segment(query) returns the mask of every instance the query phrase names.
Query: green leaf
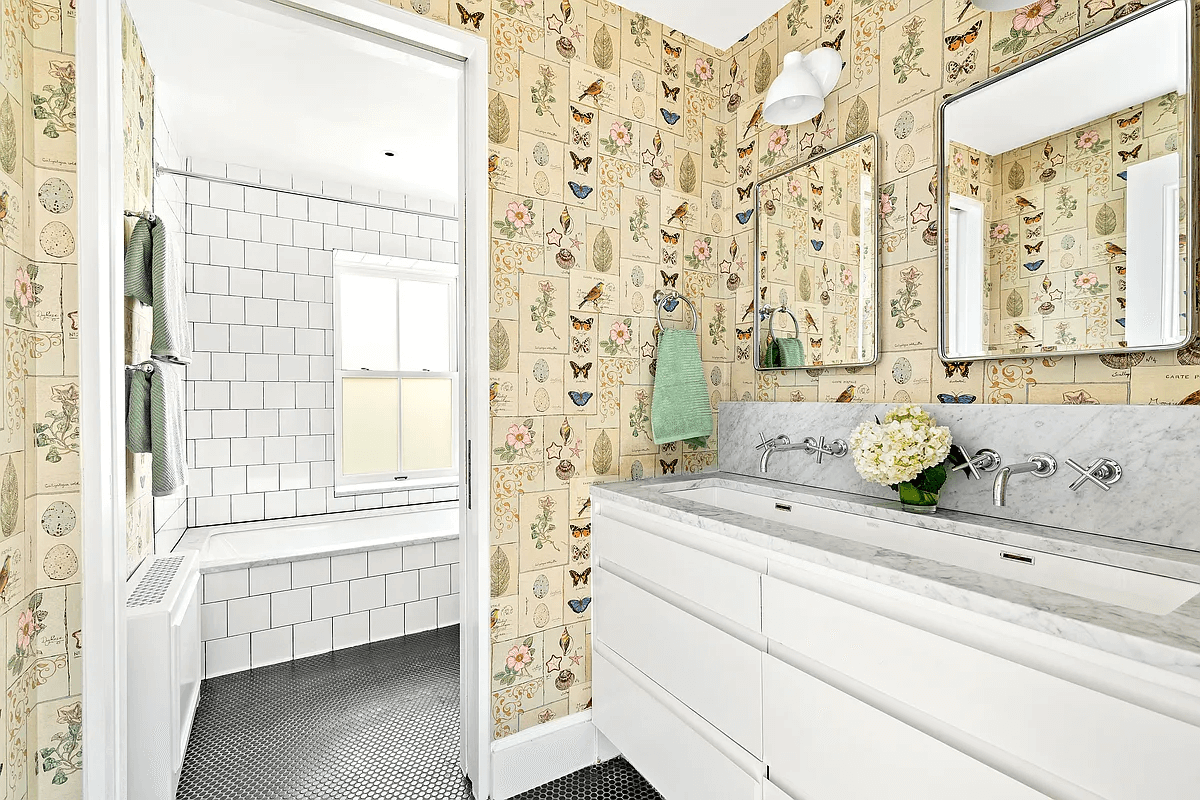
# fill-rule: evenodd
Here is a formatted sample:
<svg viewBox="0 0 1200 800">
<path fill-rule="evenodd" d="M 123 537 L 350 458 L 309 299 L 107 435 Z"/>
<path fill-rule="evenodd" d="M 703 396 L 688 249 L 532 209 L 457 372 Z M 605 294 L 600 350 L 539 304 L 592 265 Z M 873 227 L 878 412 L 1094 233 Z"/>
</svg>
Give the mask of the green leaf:
<svg viewBox="0 0 1200 800">
<path fill-rule="evenodd" d="M 925 470 L 912 481 L 913 485 L 917 488 L 923 491 L 933 493 L 939 492 L 946 482 L 948 473 L 945 468 L 944 464 L 938 464 Z"/>
<path fill-rule="evenodd" d="M 56 446 L 52 446 L 46 455 L 46 461 L 52 463 L 58 463 L 62 461 L 62 457 L 59 452 Z"/>
<path fill-rule="evenodd" d="M 33 110 L 33 115 L 35 119 L 50 119 L 50 114 L 42 105 L 36 105 Z"/>
<path fill-rule="evenodd" d="M 32 94 L 31 99 L 32 103 L 36 105 L 44 104 L 48 102 L 47 98 L 36 94 Z"/>
<path fill-rule="evenodd" d="M 54 776 L 52 780 L 52 784 L 59 785 L 66 783 L 68 779 L 66 774 L 60 769 Z"/>
</svg>

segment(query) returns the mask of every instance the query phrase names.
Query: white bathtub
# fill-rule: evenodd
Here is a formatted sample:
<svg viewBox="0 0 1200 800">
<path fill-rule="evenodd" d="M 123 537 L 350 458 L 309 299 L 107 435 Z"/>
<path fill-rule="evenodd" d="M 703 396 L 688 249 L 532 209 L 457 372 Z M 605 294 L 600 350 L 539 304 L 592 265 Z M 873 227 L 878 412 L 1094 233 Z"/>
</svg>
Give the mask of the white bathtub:
<svg viewBox="0 0 1200 800">
<path fill-rule="evenodd" d="M 335 515 L 188 529 L 174 551 L 198 551 L 202 593 L 200 637 L 204 649 L 204 677 L 211 677 L 442 627 L 457 624 L 461 549 L 458 504 L 356 512 Z"/>
<path fill-rule="evenodd" d="M 200 552 L 200 566 L 202 573 L 236 567 L 250 567 L 323 556 L 336 556 L 398 546 L 450 540 L 459 536 L 459 510 L 456 505 L 425 509 L 387 510 L 311 518 L 299 518 L 189 529 L 176 547 L 175 551 L 194 550 Z"/>
</svg>

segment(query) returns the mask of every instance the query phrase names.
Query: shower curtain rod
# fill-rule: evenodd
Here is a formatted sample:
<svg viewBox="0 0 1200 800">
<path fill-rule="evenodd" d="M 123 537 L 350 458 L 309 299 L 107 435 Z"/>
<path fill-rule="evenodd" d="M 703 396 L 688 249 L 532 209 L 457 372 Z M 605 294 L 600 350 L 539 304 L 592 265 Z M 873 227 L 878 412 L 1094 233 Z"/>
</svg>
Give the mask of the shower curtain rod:
<svg viewBox="0 0 1200 800">
<path fill-rule="evenodd" d="M 389 211 L 413 214 L 458 222 L 458 216 L 410 209 L 350 199 L 335 198 L 292 189 L 181 170 L 160 166 L 155 166 L 155 176 L 170 175 L 203 180 L 248 188 L 259 189 L 293 195 L 355 205 Z"/>
</svg>

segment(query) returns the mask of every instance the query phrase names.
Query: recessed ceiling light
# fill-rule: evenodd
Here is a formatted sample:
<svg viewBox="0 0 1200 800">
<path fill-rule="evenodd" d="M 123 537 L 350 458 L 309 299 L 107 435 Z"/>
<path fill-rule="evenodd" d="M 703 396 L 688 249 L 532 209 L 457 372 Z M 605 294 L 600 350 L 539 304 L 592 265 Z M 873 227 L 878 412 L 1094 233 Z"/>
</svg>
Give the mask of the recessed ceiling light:
<svg viewBox="0 0 1200 800">
<path fill-rule="evenodd" d="M 388 157 L 394 157 L 395 153 L 391 151 L 386 151 L 385 150 L 384 155 Z"/>
</svg>

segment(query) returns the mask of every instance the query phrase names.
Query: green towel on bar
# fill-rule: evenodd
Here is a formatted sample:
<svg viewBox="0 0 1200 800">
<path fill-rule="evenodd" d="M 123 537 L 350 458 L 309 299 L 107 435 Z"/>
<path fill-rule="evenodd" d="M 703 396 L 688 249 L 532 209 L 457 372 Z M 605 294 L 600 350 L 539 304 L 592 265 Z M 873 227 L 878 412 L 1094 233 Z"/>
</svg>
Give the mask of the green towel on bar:
<svg viewBox="0 0 1200 800">
<path fill-rule="evenodd" d="M 152 495 L 167 497 L 186 486 L 186 442 L 184 434 L 184 366 L 155 360 L 153 374 L 149 375 L 140 370 L 127 371 L 127 394 L 126 440 L 128 450 L 137 453 L 151 453 Z"/>
<path fill-rule="evenodd" d="M 779 357 L 778 365 L 786 369 L 802 367 L 804 363 L 804 355 L 801 341 L 796 338 L 780 338 L 775 340 Z"/>
<path fill-rule="evenodd" d="M 124 282 L 126 295 L 152 307 L 152 322 L 151 353 L 155 358 L 181 363 L 189 363 L 192 355 L 192 344 L 186 312 L 186 300 L 182 265 L 173 264 L 169 258 L 166 227 L 159 218 L 153 223 L 140 218 L 135 225 L 126 248 Z"/>
<path fill-rule="evenodd" d="M 696 333 L 688 330 L 666 329 L 660 332 L 651 413 L 651 425 L 654 442 L 659 445 L 682 440 L 703 440 L 713 433 L 713 421 Z"/>
</svg>

